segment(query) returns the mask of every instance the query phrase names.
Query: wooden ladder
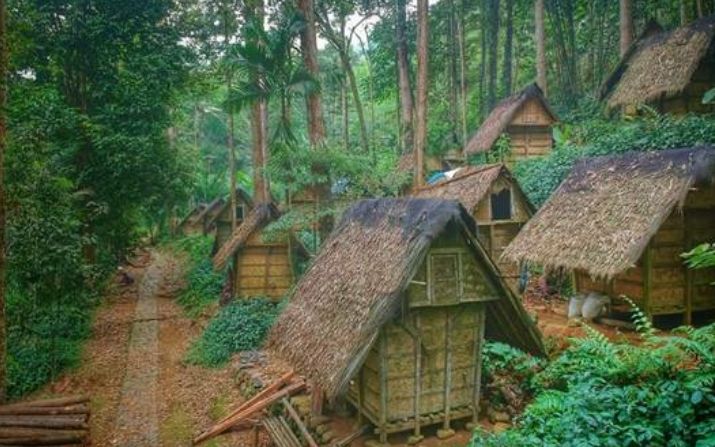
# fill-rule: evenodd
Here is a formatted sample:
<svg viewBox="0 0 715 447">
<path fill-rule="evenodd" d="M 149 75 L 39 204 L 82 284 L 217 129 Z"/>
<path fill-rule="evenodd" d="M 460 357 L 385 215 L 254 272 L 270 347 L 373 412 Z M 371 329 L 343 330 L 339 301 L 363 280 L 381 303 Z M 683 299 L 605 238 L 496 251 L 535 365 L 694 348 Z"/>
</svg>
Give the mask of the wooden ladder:
<svg viewBox="0 0 715 447">
<path fill-rule="evenodd" d="M 276 417 L 271 417 L 263 420 L 263 424 L 270 437 L 277 447 L 302 447 L 300 442 L 289 426 L 286 420 L 281 416 Z"/>
</svg>

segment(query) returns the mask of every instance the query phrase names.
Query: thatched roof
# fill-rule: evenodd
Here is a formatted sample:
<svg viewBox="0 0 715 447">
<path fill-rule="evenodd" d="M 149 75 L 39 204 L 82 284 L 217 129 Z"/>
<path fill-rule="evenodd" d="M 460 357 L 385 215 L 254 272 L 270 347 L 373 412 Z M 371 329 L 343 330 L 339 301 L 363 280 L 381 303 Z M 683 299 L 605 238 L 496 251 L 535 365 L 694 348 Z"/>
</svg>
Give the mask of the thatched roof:
<svg viewBox="0 0 715 447">
<path fill-rule="evenodd" d="M 682 203 L 692 185 L 714 175 L 715 161 L 715 147 L 700 147 L 688 149 L 669 150 L 645 153 L 635 152 L 617 156 L 600 157 L 582 160 L 537 213 L 524 227 L 503 253 L 503 257 L 519 262 L 531 262 L 553 269 L 557 268 L 585 270 L 595 277 L 611 278 L 635 265 L 651 238 L 676 207 Z"/>
<path fill-rule="evenodd" d="M 403 292 L 427 253 L 432 241 L 442 233 L 450 222 L 455 222 L 469 242 L 492 287 L 501 298 L 488 304 L 488 335 L 502 340 L 534 353 L 543 353 L 540 336 L 518 300 L 501 280 L 494 265 L 474 236 L 474 222 L 466 211 L 456 201 L 405 198 L 401 199 L 373 199 L 360 201 L 348 210 L 296 288 L 288 306 L 272 329 L 267 342 L 267 350 L 291 363 L 297 371 L 319 386 L 331 397 L 341 393 L 362 364 L 381 327 L 400 313 Z"/>
<path fill-rule="evenodd" d="M 646 31 L 630 48 L 612 74 L 605 82 L 601 92 L 601 98 L 607 100 L 607 107 L 612 108 L 656 100 L 662 97 L 668 98 L 681 93 L 689 84 L 693 75 L 701 62 L 712 49 L 711 45 L 715 34 L 715 14 L 695 21 L 688 25 L 668 32 L 658 32 L 655 25 L 648 27 Z"/>
<path fill-rule="evenodd" d="M 220 208 L 216 210 L 216 212 L 212 213 L 210 218 L 207 222 L 207 226 L 212 226 L 217 219 L 230 205 L 230 197 L 227 197 L 223 202 Z M 236 193 L 237 201 L 247 204 L 249 208 L 253 206 L 253 201 L 251 195 L 242 188 L 236 188 Z"/>
<path fill-rule="evenodd" d="M 486 164 L 488 165 L 471 166 L 460 168 L 456 174 L 450 179 L 446 179 L 417 191 L 415 197 L 457 200 L 471 213 L 489 192 L 492 185 L 498 178 L 505 177 L 514 185 L 519 186 L 505 165 L 501 164 Z M 530 208 L 531 205 L 519 187 L 519 193 Z"/>
<path fill-rule="evenodd" d="M 522 106 L 528 101 L 532 99 L 536 99 L 540 101 L 544 108 L 552 117 L 556 121 L 556 114 L 552 111 L 545 98 L 542 91 L 537 84 L 533 83 L 514 95 L 510 96 L 498 103 L 488 116 L 474 135 L 470 138 L 465 147 L 465 153 L 469 155 L 490 150 L 499 137 L 506 129 Z"/>
<path fill-rule="evenodd" d="M 213 265 L 216 270 L 222 270 L 226 265 L 233 254 L 243 246 L 246 241 L 254 231 L 263 227 L 270 221 L 278 217 L 279 213 L 274 204 L 270 203 L 263 203 L 255 206 L 254 207 L 239 226 L 235 229 L 230 238 L 218 251 L 213 259 Z"/>
</svg>

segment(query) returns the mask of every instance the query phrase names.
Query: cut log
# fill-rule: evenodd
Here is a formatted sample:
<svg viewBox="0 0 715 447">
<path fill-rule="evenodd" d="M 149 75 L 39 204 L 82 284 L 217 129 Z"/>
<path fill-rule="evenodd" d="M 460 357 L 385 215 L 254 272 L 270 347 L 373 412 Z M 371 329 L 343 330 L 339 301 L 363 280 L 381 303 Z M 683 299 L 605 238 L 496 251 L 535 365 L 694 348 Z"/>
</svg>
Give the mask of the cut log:
<svg viewBox="0 0 715 447">
<path fill-rule="evenodd" d="M 228 420 L 250 406 L 280 389 L 284 385 L 288 383 L 295 375 L 294 371 L 291 371 L 285 374 L 276 381 L 266 387 L 254 396 L 241 404 L 235 409 L 230 412 L 226 417 L 225 417 L 216 423 L 219 424 Z"/>
<path fill-rule="evenodd" d="M 290 385 L 283 389 L 255 403 L 251 406 L 243 410 L 231 418 L 215 425 L 205 432 L 194 439 L 192 443 L 197 444 L 214 437 L 222 433 L 255 413 L 263 410 L 284 397 L 289 396 L 305 388 L 305 383 L 301 381 Z"/>
<path fill-rule="evenodd" d="M 287 399 L 288 398 L 282 398 L 281 401 L 289 415 L 300 431 L 303 438 L 307 443 L 309 447 L 319 447 L 315 441 L 304 424 L 302 420 L 299 415 Z"/>
<path fill-rule="evenodd" d="M 26 427 L 72 429 L 87 429 L 86 417 L 81 415 L 77 416 L 71 415 L 43 415 L 39 416 L 33 415 L 0 415 L 0 430 L 3 430 L 2 427 Z"/>
<path fill-rule="evenodd" d="M 0 429 L 0 443 L 6 442 L 3 439 L 12 438 L 27 438 L 39 436 L 69 436 L 84 437 L 88 434 L 86 430 L 65 430 L 41 428 L 29 428 L 5 427 Z"/>
<path fill-rule="evenodd" d="M 86 403 L 90 401 L 89 396 L 72 396 L 70 397 L 57 398 L 14 403 L 0 406 L 0 408 L 23 407 L 63 407 L 71 405 Z"/>
<path fill-rule="evenodd" d="M 75 404 L 75 405 L 51 407 L 35 406 L 21 406 L 17 405 L 0 407 L 0 415 L 51 415 L 74 414 L 89 414 L 90 410 L 88 405 L 84 404 Z"/>
<path fill-rule="evenodd" d="M 9 437 L 0 439 L 0 446 L 14 445 L 23 446 L 55 445 L 79 443 L 82 443 L 86 437 L 86 432 L 66 434 L 64 433 L 55 434 Z"/>
</svg>

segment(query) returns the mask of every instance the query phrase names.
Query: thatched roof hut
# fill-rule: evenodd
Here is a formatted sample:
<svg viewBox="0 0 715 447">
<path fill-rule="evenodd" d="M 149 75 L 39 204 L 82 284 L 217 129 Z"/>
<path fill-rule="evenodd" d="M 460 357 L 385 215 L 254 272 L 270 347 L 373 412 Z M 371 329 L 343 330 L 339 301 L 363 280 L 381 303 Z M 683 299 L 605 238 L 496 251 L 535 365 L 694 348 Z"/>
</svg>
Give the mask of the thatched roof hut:
<svg viewBox="0 0 715 447">
<path fill-rule="evenodd" d="M 517 299 L 500 279 L 496 268 L 474 236 L 474 221 L 458 202 L 430 199 L 372 199 L 359 202 L 347 211 L 309 269 L 296 287 L 290 303 L 272 330 L 266 348 L 288 361 L 302 374 L 318 385 L 331 397 L 346 391 L 349 382 L 356 375 L 385 325 L 404 314 L 405 296 L 410 286 L 425 283 L 413 280 L 434 242 L 443 236 L 466 241 L 465 247 L 484 275 L 483 293 L 493 294 L 495 299 L 487 305 L 487 336 L 503 341 L 535 354 L 543 353 L 543 347 L 537 330 Z"/>
<path fill-rule="evenodd" d="M 457 200 L 467 209 L 478 225 L 478 238 L 491 257 L 497 264 L 502 275 L 513 290 L 518 291 L 519 271 L 512 262 L 504 262 L 500 260 L 502 252 L 533 214 L 535 210 L 513 176 L 504 164 L 488 164 L 459 168 L 449 179 L 445 179 L 422 189 L 413 194 L 417 197 Z"/>
<path fill-rule="evenodd" d="M 307 259 L 308 255 L 307 250 L 291 234 L 279 240 L 266 241 L 263 237 L 263 229 L 271 222 L 281 217 L 278 208 L 272 203 L 262 203 L 254 206 L 228 239 L 219 249 L 212 260 L 215 270 L 223 270 L 233 258 L 232 268 L 228 274 L 233 296 L 238 297 L 248 297 L 261 296 L 275 298 L 280 298 L 285 295 L 293 284 L 295 276 L 293 262 L 294 254 L 302 259 Z"/>
<path fill-rule="evenodd" d="M 232 210 L 230 198 L 226 198 L 222 206 L 214 213 L 212 218 L 206 222 L 205 227 L 208 230 L 215 230 L 215 235 L 213 253 L 216 253 L 226 242 L 231 237 L 233 230 L 232 214 L 236 219 L 236 224 L 240 226 L 243 221 L 253 208 L 253 201 L 251 195 L 240 187 L 236 189 L 236 206 Z"/>
<path fill-rule="evenodd" d="M 649 25 L 624 56 L 612 74 L 606 81 L 601 91 L 601 96 L 609 109 L 630 107 L 642 104 L 650 104 L 666 112 L 678 112 L 699 111 L 705 107 L 701 100 L 704 93 L 715 86 L 715 50 L 712 39 L 715 35 L 715 15 L 711 15 L 671 31 L 664 31 L 656 24 Z"/>
<path fill-rule="evenodd" d="M 470 155 L 489 151 L 504 132 L 508 133 L 511 138 L 512 149 L 516 156 L 542 155 L 548 152 L 551 148 L 552 143 L 550 131 L 551 125 L 557 121 L 556 115 L 552 110 L 538 85 L 534 83 L 498 103 L 476 132 L 465 145 L 465 154 Z"/>
<path fill-rule="evenodd" d="M 624 294 L 643 302 L 643 307 L 652 314 L 684 312 L 688 300 L 697 301 L 697 289 L 686 301 L 686 275 L 680 255 L 695 245 L 715 239 L 715 190 L 711 181 L 715 176 L 715 148 L 706 146 L 693 148 L 652 152 L 638 152 L 582 160 L 507 248 L 503 256 L 513 262 L 530 262 L 552 269 L 563 269 L 582 273 L 582 289 L 601 290 L 612 296 Z M 599 278 L 603 280 L 601 286 L 593 282 Z M 702 289 L 703 294 L 715 292 Z M 715 307 L 710 298 L 710 306 Z"/>
</svg>

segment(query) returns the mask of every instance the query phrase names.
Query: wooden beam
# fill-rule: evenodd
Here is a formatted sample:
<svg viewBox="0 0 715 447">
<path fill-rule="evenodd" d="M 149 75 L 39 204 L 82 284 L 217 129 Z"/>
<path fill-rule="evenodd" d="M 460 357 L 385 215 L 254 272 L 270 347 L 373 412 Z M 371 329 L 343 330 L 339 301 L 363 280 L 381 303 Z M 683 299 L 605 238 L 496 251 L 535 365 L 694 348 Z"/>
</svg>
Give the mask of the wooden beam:
<svg viewBox="0 0 715 447">
<path fill-rule="evenodd" d="M 445 314 L 446 314 L 445 329 L 445 351 L 444 374 L 444 417 L 443 428 L 446 430 L 450 429 L 451 392 L 452 382 L 452 345 L 451 341 L 452 323 L 452 315 L 449 307 L 447 308 Z"/>
<path fill-rule="evenodd" d="M 388 401 L 388 383 L 387 346 L 387 334 L 383 326 L 380 336 L 380 425 L 379 429 L 380 433 L 380 442 L 384 444 L 387 442 L 387 423 Z"/>
<path fill-rule="evenodd" d="M 480 405 L 481 382 L 482 350 L 485 327 L 485 321 L 486 313 L 484 304 L 479 304 L 479 308 L 477 318 L 477 324 L 475 328 L 475 351 L 474 355 L 475 363 L 474 368 L 472 406 L 473 404 L 473 424 L 477 425 L 479 414 Z"/>
<path fill-rule="evenodd" d="M 645 250 L 643 265 L 643 296 L 645 309 L 643 310 L 649 317 L 652 321 L 652 305 L 651 301 L 652 295 L 652 286 L 653 282 L 652 277 L 653 264 L 652 241 L 648 243 L 648 244 Z"/>
<path fill-rule="evenodd" d="M 309 447 L 318 447 L 318 445 L 313 438 L 307 429 L 300 417 L 296 411 L 290 403 L 287 398 L 284 397 L 281 401 L 284 407 L 293 421 L 296 425 L 301 433 L 302 437 L 307 443 Z"/>
<path fill-rule="evenodd" d="M 421 392 L 422 371 L 421 367 L 422 359 L 422 344 L 419 333 L 420 329 L 420 318 L 419 311 L 415 311 L 414 314 L 416 333 L 416 337 L 413 337 L 414 360 L 415 364 L 414 369 L 414 434 L 415 438 L 421 437 L 421 423 L 420 419 L 421 413 Z"/>
</svg>

